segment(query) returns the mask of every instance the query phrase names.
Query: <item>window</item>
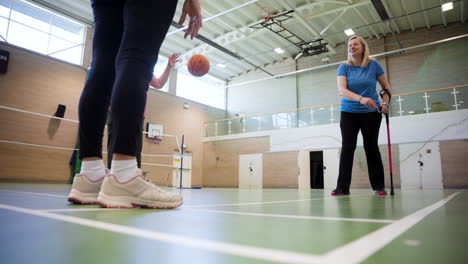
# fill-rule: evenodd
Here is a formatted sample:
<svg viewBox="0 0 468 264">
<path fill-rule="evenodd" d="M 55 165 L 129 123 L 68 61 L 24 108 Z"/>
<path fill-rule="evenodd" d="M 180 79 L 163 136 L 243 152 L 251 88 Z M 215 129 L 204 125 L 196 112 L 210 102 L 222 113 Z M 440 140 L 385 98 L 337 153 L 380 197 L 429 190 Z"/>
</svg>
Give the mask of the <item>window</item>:
<svg viewBox="0 0 468 264">
<path fill-rule="evenodd" d="M 221 109 L 225 110 L 225 83 L 220 80 L 215 78 L 208 75 L 201 77 L 194 77 L 188 73 L 186 67 L 179 69 L 178 73 L 177 82 L 177 96 L 183 97 L 197 102 Z"/>
<path fill-rule="evenodd" d="M 0 40 L 40 53 L 69 62 L 80 65 L 82 64 L 83 50 L 86 27 L 83 25 L 25 1 L 17 0 L 0 0 Z"/>
</svg>

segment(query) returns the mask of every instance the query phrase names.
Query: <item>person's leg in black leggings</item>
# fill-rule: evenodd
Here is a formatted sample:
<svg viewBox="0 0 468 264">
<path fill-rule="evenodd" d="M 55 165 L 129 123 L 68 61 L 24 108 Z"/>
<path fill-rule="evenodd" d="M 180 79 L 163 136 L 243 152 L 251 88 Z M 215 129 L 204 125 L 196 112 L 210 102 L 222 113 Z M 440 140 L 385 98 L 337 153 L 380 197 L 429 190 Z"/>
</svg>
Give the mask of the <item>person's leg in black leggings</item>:
<svg viewBox="0 0 468 264">
<path fill-rule="evenodd" d="M 361 119 L 361 130 L 362 132 L 367 162 L 369 178 L 373 190 L 381 190 L 385 188 L 384 177 L 384 171 L 381 156 L 378 145 L 378 139 L 382 116 L 379 112 L 374 112 L 363 115 Z"/>
<path fill-rule="evenodd" d="M 360 128 L 359 123 L 359 114 L 355 113 L 341 112 L 340 126 L 341 130 L 342 140 L 342 146 L 340 158 L 339 172 L 336 191 L 339 193 L 348 193 L 351 182 L 352 175 L 352 171 L 354 156 L 354 152 L 356 147 L 357 137 Z"/>
<path fill-rule="evenodd" d="M 93 157 L 102 158 L 102 146 L 103 132 L 115 77 L 115 67 L 114 69 L 115 58 L 119 50 L 123 28 L 123 21 L 122 17 L 123 1 L 115 0 L 91 0 L 94 16 L 93 55 L 89 77 L 85 84 L 79 103 L 79 128 L 80 158 Z"/>
<path fill-rule="evenodd" d="M 116 78 L 113 90 L 111 114 L 113 129 L 113 137 L 114 153 L 130 156 L 136 156 L 137 152 L 137 140 L 141 137 L 140 132 L 143 120 L 143 114 L 146 102 L 146 94 L 158 56 L 159 50 L 167 32 L 174 14 L 177 2 L 176 0 L 159 1 L 149 0 L 127 0 L 124 9 L 124 31 L 118 55 L 115 62 L 116 70 Z"/>
</svg>

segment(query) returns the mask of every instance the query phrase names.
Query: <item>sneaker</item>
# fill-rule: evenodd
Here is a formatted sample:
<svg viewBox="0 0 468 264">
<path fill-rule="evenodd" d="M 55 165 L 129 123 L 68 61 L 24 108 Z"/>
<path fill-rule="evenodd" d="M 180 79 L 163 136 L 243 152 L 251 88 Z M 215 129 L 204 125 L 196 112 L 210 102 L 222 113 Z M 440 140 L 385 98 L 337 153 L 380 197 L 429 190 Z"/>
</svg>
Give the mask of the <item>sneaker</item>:
<svg viewBox="0 0 468 264">
<path fill-rule="evenodd" d="M 68 201 L 75 204 L 97 204 L 97 200 L 100 189 L 103 182 L 104 176 L 97 180 L 93 180 L 89 179 L 86 175 L 82 174 L 76 174 L 73 180 L 72 188 L 70 192 L 68 197 Z"/>
<path fill-rule="evenodd" d="M 108 174 L 105 178 L 98 196 L 98 204 L 103 207 L 112 208 L 134 208 L 138 207 L 145 208 L 171 209 L 179 206 L 183 203 L 183 199 L 181 195 L 175 193 L 164 191 L 149 181 L 143 173 L 139 170 L 136 176 L 127 182 L 119 182 L 114 174 Z"/>
<path fill-rule="evenodd" d="M 387 191 L 386 193 L 385 189 L 376 189 L 378 190 L 374 190 L 375 195 L 387 195 Z"/>
<path fill-rule="evenodd" d="M 335 196 L 340 195 L 350 195 L 349 191 L 345 192 L 341 191 L 339 191 L 336 189 L 332 191 L 331 194 L 331 195 Z"/>
</svg>

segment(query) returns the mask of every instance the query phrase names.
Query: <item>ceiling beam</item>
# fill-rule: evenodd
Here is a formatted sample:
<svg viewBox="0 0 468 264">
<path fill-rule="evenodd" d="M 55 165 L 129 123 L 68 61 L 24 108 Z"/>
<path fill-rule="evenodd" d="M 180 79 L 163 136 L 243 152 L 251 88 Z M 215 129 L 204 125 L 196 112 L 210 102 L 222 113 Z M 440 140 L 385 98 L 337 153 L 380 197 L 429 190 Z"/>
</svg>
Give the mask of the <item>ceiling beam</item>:
<svg viewBox="0 0 468 264">
<path fill-rule="evenodd" d="M 357 8 L 352 8 L 352 9 L 361 19 L 362 20 L 363 20 L 366 25 L 367 25 L 371 24 L 369 22 L 362 14 Z M 378 33 L 374 30 L 372 26 L 368 26 L 368 27 L 377 38 L 378 39 L 380 39 L 380 37 Z M 371 35 L 372 37 L 372 34 L 368 34 Z"/>
<path fill-rule="evenodd" d="M 377 22 L 378 27 L 382 35 L 382 36 L 386 36 L 387 32 L 388 32 L 385 27 L 384 28 L 383 22 L 378 23 L 380 19 L 378 16 L 378 15 L 371 5 L 368 5 L 367 7 L 370 14 L 374 21 L 374 23 Z"/>
<path fill-rule="evenodd" d="M 427 29 L 430 29 L 431 25 L 427 14 L 427 11 L 424 11 L 423 14 L 424 19 L 426 26 Z M 426 9 L 424 2 L 426 0 L 420 0 L 420 4 L 423 11 L 424 10 Z"/>
<path fill-rule="evenodd" d="M 447 25 L 447 19 L 444 11 L 442 11 L 442 8 L 439 8 L 441 13 L 442 22 L 446 28 Z M 440 0 L 440 3 L 441 7 L 443 3 L 444 4 L 443 0 Z"/>
<path fill-rule="evenodd" d="M 465 16 L 465 0 L 461 0 L 460 3 L 460 19 L 462 24 L 464 24 L 466 19 Z"/>
<path fill-rule="evenodd" d="M 220 16 L 222 16 L 229 13 L 241 8 L 259 1 L 260 0 L 250 0 L 250 1 L 234 7 L 230 9 L 223 11 L 213 16 L 206 18 L 201 21 L 206 22 L 207 22 Z M 165 36 L 170 36 L 175 34 L 179 32 L 182 32 L 188 28 L 188 26 L 184 26 L 176 30 L 174 30 L 166 34 L 168 35 Z"/>
<path fill-rule="evenodd" d="M 393 25 L 392 29 L 393 28 L 398 32 L 396 33 L 400 34 L 400 29 L 398 25 L 394 19 L 391 19 L 394 17 L 390 9 L 385 0 L 383 0 L 381 1 L 385 8 L 387 12 L 390 17 L 390 21 L 391 25 Z M 394 31 L 392 30 L 391 30 L 392 32 Z"/>
<path fill-rule="evenodd" d="M 305 16 L 305 19 L 310 20 L 318 17 L 325 16 L 351 8 L 355 8 L 361 6 L 370 5 L 372 1 L 368 0 L 367 0 L 362 1 L 357 3 L 349 4 L 345 6 L 340 7 L 328 10 L 329 11 L 321 12 L 316 14 Z M 301 6 L 296 9 L 296 12 L 301 13 L 307 8 L 310 6 Z M 313 5 L 321 2 L 315 2 L 311 4 L 309 5 Z"/>
<path fill-rule="evenodd" d="M 319 34 L 322 35 L 338 20 L 346 13 L 347 9 L 345 9 L 326 26 Z"/>
<path fill-rule="evenodd" d="M 407 9 L 408 11 L 406 0 L 400 0 L 401 5 L 406 18 L 408 23 L 409 23 L 410 26 L 413 33 L 415 31 L 415 27 L 412 20 L 410 16 L 408 16 L 408 12 Z"/>
</svg>

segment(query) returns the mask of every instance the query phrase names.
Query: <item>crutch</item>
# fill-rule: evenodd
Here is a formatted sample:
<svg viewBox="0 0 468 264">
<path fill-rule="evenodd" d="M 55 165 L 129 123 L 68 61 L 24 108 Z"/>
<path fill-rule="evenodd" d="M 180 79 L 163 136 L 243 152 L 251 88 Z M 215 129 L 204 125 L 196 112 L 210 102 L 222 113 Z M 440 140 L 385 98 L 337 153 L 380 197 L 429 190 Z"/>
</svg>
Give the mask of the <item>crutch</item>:
<svg viewBox="0 0 468 264">
<path fill-rule="evenodd" d="M 390 185 L 391 183 L 390 189 L 391 187 L 390 193 L 393 197 L 394 193 L 393 176 L 392 156 L 391 147 L 390 132 L 389 121 L 389 117 L 388 113 L 384 113 L 386 121 L 387 134 L 388 152 L 389 161 L 390 181 Z M 389 97 L 389 101 L 388 104 L 390 104 L 391 96 L 390 92 L 388 90 L 384 89 L 381 90 L 380 95 L 383 99 L 383 97 L 386 93 Z"/>
<path fill-rule="evenodd" d="M 390 180 L 391 189 L 390 193 L 393 197 L 394 193 L 393 176 L 392 161 L 391 142 L 390 137 L 389 118 L 388 113 L 384 113 L 386 121 L 387 134 L 388 150 L 389 162 Z"/>
</svg>

